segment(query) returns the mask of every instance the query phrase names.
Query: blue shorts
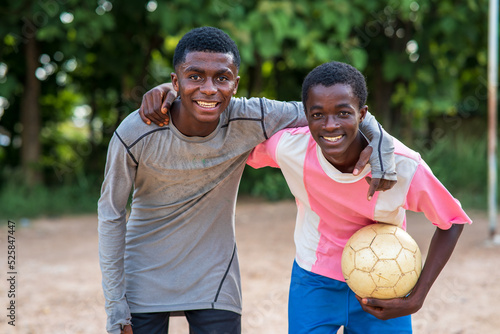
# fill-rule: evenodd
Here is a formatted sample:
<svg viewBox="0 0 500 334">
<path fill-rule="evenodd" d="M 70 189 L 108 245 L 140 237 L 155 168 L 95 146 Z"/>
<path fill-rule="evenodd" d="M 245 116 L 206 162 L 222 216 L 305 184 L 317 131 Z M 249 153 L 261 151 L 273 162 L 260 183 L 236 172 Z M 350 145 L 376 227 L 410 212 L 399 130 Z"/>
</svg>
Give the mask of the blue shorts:
<svg viewBox="0 0 500 334">
<path fill-rule="evenodd" d="M 373 334 L 377 333 L 384 334 L 390 333 L 407 334 L 412 333 L 411 316 L 406 316 L 388 320 L 381 320 L 362 310 L 361 306 L 352 291 L 345 282 L 339 281 L 304 270 L 294 261 L 291 279 L 288 313 L 289 325 L 289 333 L 298 334 L 330 334 L 335 333 L 344 325 L 344 334 Z"/>
</svg>

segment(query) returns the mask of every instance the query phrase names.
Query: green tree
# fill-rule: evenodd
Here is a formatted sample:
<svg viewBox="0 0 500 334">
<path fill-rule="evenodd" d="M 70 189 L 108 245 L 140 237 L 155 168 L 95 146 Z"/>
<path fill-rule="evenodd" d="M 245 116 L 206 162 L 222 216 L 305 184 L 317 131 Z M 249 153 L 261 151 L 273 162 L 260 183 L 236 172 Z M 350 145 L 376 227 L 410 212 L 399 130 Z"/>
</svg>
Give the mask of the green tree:
<svg viewBox="0 0 500 334">
<path fill-rule="evenodd" d="M 8 71 L 2 80 L 0 95 L 9 101 L 10 106 L 2 118 L 2 130 L 10 135 L 13 144 L 8 146 L 1 162 L 12 169 L 16 169 L 19 164 L 22 168 L 22 180 L 29 185 L 34 185 L 42 182 L 43 176 L 40 162 L 45 154 L 42 150 L 42 122 L 60 119 L 66 110 L 54 110 L 50 104 L 43 107 L 42 102 L 48 96 L 59 90 L 56 80 L 64 70 L 64 56 L 72 57 L 71 53 L 65 55 L 61 49 L 75 49 L 70 40 L 71 33 L 68 26 L 74 19 L 77 6 L 86 15 L 96 8 L 92 1 L 78 1 L 74 0 L 62 1 L 51 0 L 43 1 L 13 1 L 9 0 L 0 4 L 0 12 L 3 18 L 0 30 L 0 39 L 1 47 L 0 60 Z M 94 24 L 105 28 L 106 21 L 95 19 Z"/>
</svg>

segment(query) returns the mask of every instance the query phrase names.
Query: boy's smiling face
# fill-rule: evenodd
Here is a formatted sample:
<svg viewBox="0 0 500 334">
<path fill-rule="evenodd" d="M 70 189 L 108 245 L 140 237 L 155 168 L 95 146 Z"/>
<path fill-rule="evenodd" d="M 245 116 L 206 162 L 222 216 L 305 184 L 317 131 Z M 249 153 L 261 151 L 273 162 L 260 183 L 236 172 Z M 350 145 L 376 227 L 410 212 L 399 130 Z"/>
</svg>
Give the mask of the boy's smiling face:
<svg viewBox="0 0 500 334">
<path fill-rule="evenodd" d="M 360 110 L 359 105 L 359 100 L 354 94 L 351 86 L 344 84 L 336 84 L 328 87 L 321 85 L 312 86 L 309 90 L 308 98 L 305 103 L 306 115 L 311 134 L 321 149 L 326 159 L 339 170 L 346 173 L 351 173 L 358 159 L 363 146 L 364 139 L 359 132 L 359 124 L 365 117 L 368 107 L 364 105 Z"/>
<path fill-rule="evenodd" d="M 187 53 L 185 61 L 177 66 L 175 72 L 171 75 L 173 87 L 181 98 L 180 112 L 173 116 L 174 123 L 181 132 L 189 136 L 205 136 L 214 131 L 218 124 L 220 115 L 227 107 L 232 97 L 237 91 L 239 81 L 238 70 L 233 60 L 233 54 L 227 53 L 205 52 L 196 51 Z"/>
</svg>

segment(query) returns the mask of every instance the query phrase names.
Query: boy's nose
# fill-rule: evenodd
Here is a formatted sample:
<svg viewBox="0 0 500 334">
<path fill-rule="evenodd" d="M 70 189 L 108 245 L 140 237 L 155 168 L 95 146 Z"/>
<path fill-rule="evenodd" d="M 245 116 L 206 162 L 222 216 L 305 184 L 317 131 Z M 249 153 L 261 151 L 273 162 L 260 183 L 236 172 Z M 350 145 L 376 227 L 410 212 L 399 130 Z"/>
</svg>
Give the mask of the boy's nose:
<svg viewBox="0 0 500 334">
<path fill-rule="evenodd" d="M 213 80 L 206 80 L 202 85 L 200 89 L 201 92 L 207 95 L 212 95 L 216 93 L 217 92 L 217 88 L 212 81 Z"/>
<path fill-rule="evenodd" d="M 327 116 L 325 120 L 325 125 L 324 125 L 326 129 L 334 129 L 339 127 L 339 123 L 336 118 L 335 116 Z"/>
</svg>

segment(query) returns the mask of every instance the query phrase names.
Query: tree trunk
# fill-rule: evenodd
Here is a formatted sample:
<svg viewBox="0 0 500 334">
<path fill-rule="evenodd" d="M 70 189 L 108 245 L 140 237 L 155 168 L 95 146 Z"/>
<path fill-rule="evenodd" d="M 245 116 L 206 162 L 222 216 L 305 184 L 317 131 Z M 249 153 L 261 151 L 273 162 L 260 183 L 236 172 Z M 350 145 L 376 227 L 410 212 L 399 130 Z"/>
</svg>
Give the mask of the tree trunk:
<svg viewBox="0 0 500 334">
<path fill-rule="evenodd" d="M 42 174 L 39 165 L 39 161 L 41 154 L 40 132 L 41 128 L 41 116 L 39 103 L 39 99 L 41 91 L 41 84 L 35 75 L 40 54 L 35 37 L 35 32 L 27 39 L 24 50 L 26 65 L 26 76 L 23 96 L 21 104 L 21 116 L 22 132 L 21 137 L 22 141 L 21 154 L 21 162 L 24 178 L 27 185 L 32 186 L 42 182 Z"/>
<path fill-rule="evenodd" d="M 394 117 L 391 113 L 391 97 L 393 89 L 393 84 L 384 80 L 383 76 L 382 65 L 380 64 L 374 64 L 374 83 L 372 87 L 374 88 L 371 94 L 373 96 L 374 110 L 369 110 L 374 114 L 385 129 L 390 132 L 395 130 L 393 122 Z"/>
</svg>

